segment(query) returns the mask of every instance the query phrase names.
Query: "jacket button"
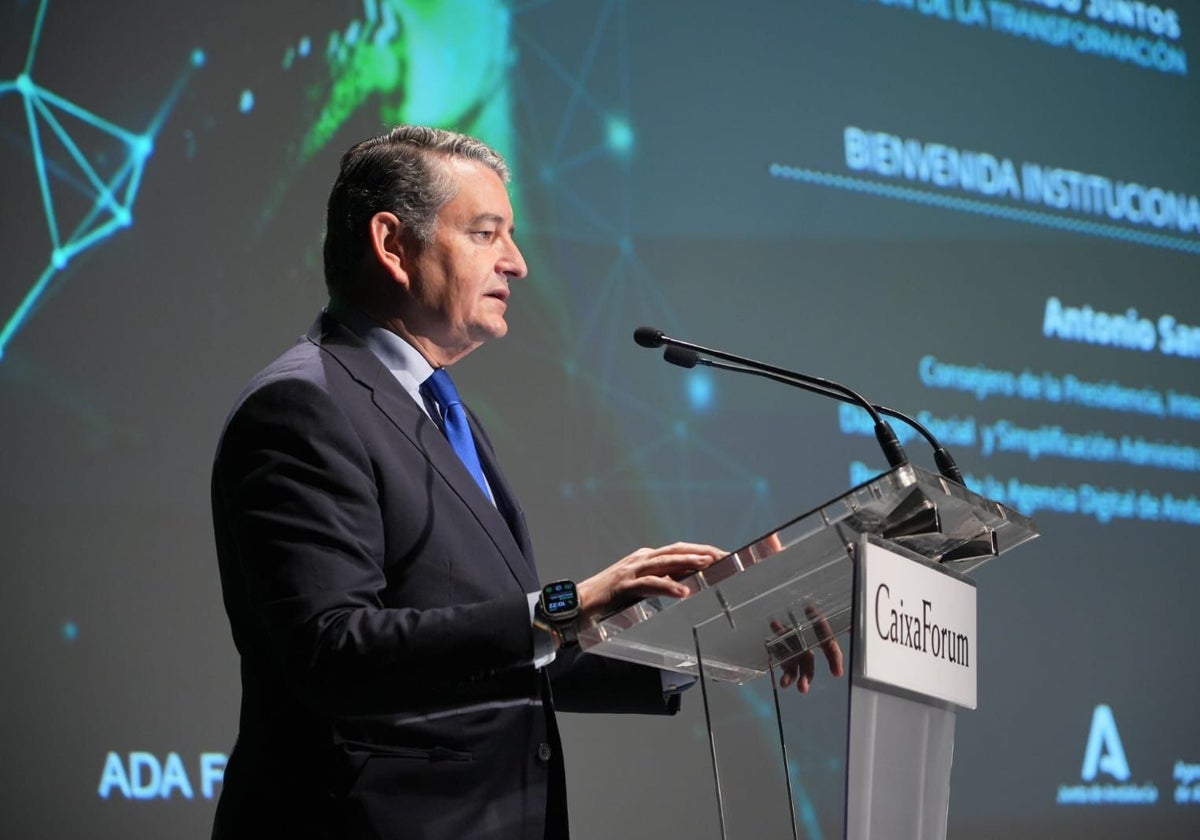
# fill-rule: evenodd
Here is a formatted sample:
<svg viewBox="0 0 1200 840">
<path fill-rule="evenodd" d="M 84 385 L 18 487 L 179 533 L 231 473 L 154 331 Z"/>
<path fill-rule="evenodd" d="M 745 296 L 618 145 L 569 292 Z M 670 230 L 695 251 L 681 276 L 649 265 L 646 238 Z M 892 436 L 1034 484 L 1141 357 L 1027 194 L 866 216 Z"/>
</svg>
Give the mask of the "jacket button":
<svg viewBox="0 0 1200 840">
<path fill-rule="evenodd" d="M 536 754 L 539 761 L 544 763 L 549 761 L 552 755 L 552 747 L 547 743 L 543 742 L 538 745 Z"/>
</svg>

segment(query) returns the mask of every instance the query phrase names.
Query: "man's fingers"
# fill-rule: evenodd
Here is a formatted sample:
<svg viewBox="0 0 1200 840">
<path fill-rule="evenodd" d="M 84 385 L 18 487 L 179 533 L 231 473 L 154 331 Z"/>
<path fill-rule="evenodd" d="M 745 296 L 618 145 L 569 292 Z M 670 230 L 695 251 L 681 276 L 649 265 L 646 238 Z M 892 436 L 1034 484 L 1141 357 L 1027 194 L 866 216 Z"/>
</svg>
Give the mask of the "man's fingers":
<svg viewBox="0 0 1200 840">
<path fill-rule="evenodd" d="M 780 673 L 779 686 L 785 688 L 795 684 L 799 693 L 808 693 L 815 677 L 815 654 L 813 650 L 806 650 L 779 664 Z M 832 636 L 828 622 L 813 608 L 806 607 L 809 618 L 814 620 L 814 628 L 824 640 L 820 644 L 831 674 L 836 677 L 842 676 L 844 668 L 843 655 L 836 638 Z M 787 628 L 785 624 L 776 619 L 771 619 L 769 623 L 770 629 L 777 634 L 783 633 Z"/>
<path fill-rule="evenodd" d="M 833 676 L 838 677 L 843 676 L 843 654 L 838 643 L 836 638 L 832 637 L 821 643 L 821 647 L 825 655 L 830 672 Z"/>
<path fill-rule="evenodd" d="M 811 685 L 815 672 L 815 658 L 812 651 L 806 651 L 796 658 L 799 671 L 799 677 L 797 683 L 797 689 L 802 693 L 807 693 Z"/>
<path fill-rule="evenodd" d="M 674 580 L 705 568 L 729 553 L 719 547 L 682 541 L 655 548 L 640 548 L 598 574 L 580 583 L 580 596 L 585 614 L 594 614 L 620 607 L 635 599 L 659 595 L 683 598 L 690 594 L 690 589 Z"/>
<path fill-rule="evenodd" d="M 685 597 L 689 591 L 687 587 L 666 576 L 645 575 L 632 579 L 623 590 L 623 594 L 630 596 L 642 598 L 658 595 L 667 595 L 680 598 Z"/>
<path fill-rule="evenodd" d="M 663 575 L 676 576 L 688 574 L 707 568 L 717 559 L 726 555 L 718 549 L 714 549 L 710 552 L 704 551 L 663 551 L 634 561 L 634 566 L 638 575 Z"/>
<path fill-rule="evenodd" d="M 725 550 L 711 545 L 679 541 L 653 550 L 657 553 L 678 554 L 701 554 L 717 558 L 729 554 Z"/>
<path fill-rule="evenodd" d="M 806 693 L 811 685 L 815 668 L 813 655 L 810 650 L 796 656 L 779 666 L 781 674 L 778 685 L 782 688 L 789 688 L 794 682 L 799 692 Z"/>
<path fill-rule="evenodd" d="M 728 552 L 720 548 L 704 544 L 679 542 L 648 550 L 644 558 L 650 562 L 681 563 L 693 565 L 697 568 L 704 568 L 722 557 L 727 556 Z"/>
<path fill-rule="evenodd" d="M 825 640 L 820 643 L 832 675 L 840 677 L 843 673 L 843 655 L 827 617 L 814 606 L 810 604 L 805 606 L 806 615 L 813 620 L 813 626 L 818 638 Z"/>
</svg>

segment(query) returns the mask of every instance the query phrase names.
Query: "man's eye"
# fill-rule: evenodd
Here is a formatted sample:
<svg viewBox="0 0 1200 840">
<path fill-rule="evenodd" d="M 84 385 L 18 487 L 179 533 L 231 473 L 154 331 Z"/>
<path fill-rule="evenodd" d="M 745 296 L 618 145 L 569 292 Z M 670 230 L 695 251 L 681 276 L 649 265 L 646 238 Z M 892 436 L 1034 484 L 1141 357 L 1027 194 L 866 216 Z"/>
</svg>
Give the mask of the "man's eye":
<svg viewBox="0 0 1200 840">
<path fill-rule="evenodd" d="M 495 230 L 480 230 L 474 232 L 474 236 L 482 241 L 489 241 L 495 237 Z"/>
</svg>

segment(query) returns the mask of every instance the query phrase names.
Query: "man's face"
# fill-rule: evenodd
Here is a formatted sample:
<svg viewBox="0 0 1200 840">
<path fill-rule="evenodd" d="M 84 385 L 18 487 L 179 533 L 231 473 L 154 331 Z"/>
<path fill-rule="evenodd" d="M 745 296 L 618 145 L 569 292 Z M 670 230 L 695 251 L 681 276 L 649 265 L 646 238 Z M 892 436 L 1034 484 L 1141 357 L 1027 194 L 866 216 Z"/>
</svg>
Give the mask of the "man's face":
<svg viewBox="0 0 1200 840">
<path fill-rule="evenodd" d="M 440 211 L 431 239 L 419 247 L 408 264 L 409 290 L 414 306 L 409 323 L 432 347 L 425 348 L 435 364 L 446 364 L 473 350 L 487 340 L 507 334 L 505 317 L 510 279 L 525 277 L 528 268 L 513 238 L 513 213 L 505 186 L 493 170 L 475 161 L 453 159 L 443 164 L 458 183 L 457 193 Z"/>
</svg>

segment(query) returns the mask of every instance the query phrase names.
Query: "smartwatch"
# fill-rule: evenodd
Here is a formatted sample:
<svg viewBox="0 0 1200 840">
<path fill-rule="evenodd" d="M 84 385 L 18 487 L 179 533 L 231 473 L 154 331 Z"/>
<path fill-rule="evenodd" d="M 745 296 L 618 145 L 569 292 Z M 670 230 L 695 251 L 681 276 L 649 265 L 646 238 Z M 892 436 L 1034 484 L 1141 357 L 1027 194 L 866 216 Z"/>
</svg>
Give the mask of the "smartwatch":
<svg viewBox="0 0 1200 840">
<path fill-rule="evenodd" d="M 577 619 L 580 613 L 580 602 L 576 584 L 570 580 L 558 580 L 545 585 L 542 589 L 535 611 L 540 623 L 553 634 L 558 636 L 564 646 L 574 645 L 577 641 Z"/>
</svg>

